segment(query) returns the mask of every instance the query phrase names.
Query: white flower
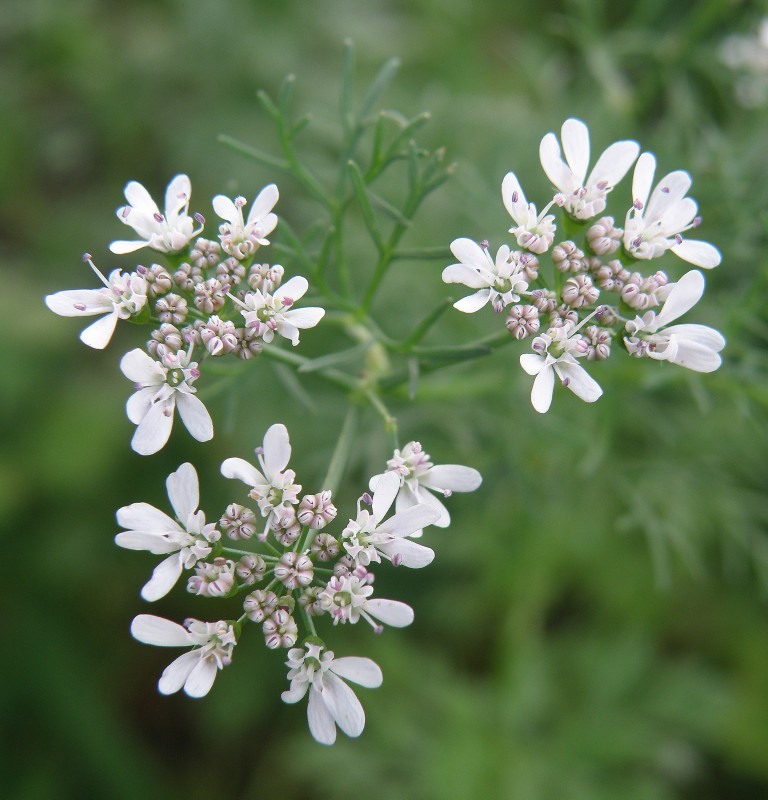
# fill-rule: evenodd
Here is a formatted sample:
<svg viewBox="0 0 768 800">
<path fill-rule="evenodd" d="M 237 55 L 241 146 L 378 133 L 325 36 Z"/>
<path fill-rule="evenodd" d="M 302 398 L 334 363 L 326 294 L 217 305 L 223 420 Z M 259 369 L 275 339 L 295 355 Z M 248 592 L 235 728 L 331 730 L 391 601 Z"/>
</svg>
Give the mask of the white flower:
<svg viewBox="0 0 768 800">
<path fill-rule="evenodd" d="M 670 250 L 683 260 L 700 267 L 711 268 L 720 265 L 721 255 L 712 244 L 696 240 L 684 239 L 681 234 L 699 224 L 696 201 L 685 196 L 692 184 L 691 176 L 685 171 L 674 171 L 665 176 L 651 192 L 656 164 L 655 157 L 650 153 L 643 153 L 638 160 L 634 170 L 632 191 L 634 202 L 626 217 L 623 242 L 628 253 L 638 259 L 650 259 L 658 257 Z"/>
<path fill-rule="evenodd" d="M 184 568 L 190 569 L 211 554 L 211 544 L 219 540 L 220 534 L 213 523 L 206 524 L 203 511 L 198 511 L 199 497 L 198 475 L 191 463 L 183 463 L 176 472 L 169 474 L 166 483 L 168 496 L 177 519 L 172 519 L 163 512 L 146 503 L 134 503 L 117 511 L 117 523 L 128 530 L 115 535 L 116 544 L 127 549 L 148 551 L 154 554 L 171 554 L 156 567 L 151 578 L 143 588 L 141 594 L 146 601 L 154 601 L 164 597 L 176 583 Z"/>
<path fill-rule="evenodd" d="M 262 472 L 244 459 L 238 458 L 228 458 L 221 464 L 221 471 L 224 477 L 239 479 L 252 488 L 249 494 L 251 498 L 257 501 L 263 516 L 270 516 L 273 510 L 282 505 L 296 504 L 302 487 L 294 483 L 296 475 L 294 471 L 286 469 L 292 453 L 287 428 L 282 424 L 274 424 L 266 431 L 262 447 L 255 450 Z"/>
<path fill-rule="evenodd" d="M 191 184 L 188 176 L 182 174 L 174 177 L 168 185 L 165 196 L 165 215 L 161 214 L 156 204 L 144 186 L 134 180 L 127 184 L 124 191 L 128 205 L 117 208 L 118 219 L 133 228 L 140 237 L 139 241 L 116 240 L 110 244 L 110 249 L 113 253 L 122 254 L 133 252 L 143 247 L 148 246 L 158 251 L 167 253 L 181 251 L 202 229 L 202 225 L 195 230 L 193 218 L 187 215 L 191 191 Z"/>
<path fill-rule="evenodd" d="M 468 492 L 476 490 L 483 480 L 478 471 L 469 467 L 451 464 L 434 466 L 419 442 L 414 441 L 406 444 L 402 450 L 395 450 L 393 458 L 387 462 L 388 473 L 397 475 L 399 482 L 399 488 L 396 499 L 396 510 L 400 512 L 419 504 L 425 504 L 434 507 L 439 513 L 439 518 L 432 524 L 444 528 L 450 524 L 450 516 L 443 503 L 432 492 L 448 497 L 453 492 Z M 371 477 L 369 488 L 375 492 L 379 482 L 387 472 Z M 414 538 L 421 535 L 421 530 L 410 535 Z"/>
<path fill-rule="evenodd" d="M 239 259 L 244 259 L 252 255 L 260 245 L 269 245 L 267 235 L 273 231 L 277 223 L 277 215 L 270 212 L 280 197 L 276 185 L 270 184 L 262 190 L 254 201 L 246 221 L 244 221 L 242 209 L 248 203 L 244 197 L 237 197 L 234 201 L 223 195 L 214 196 L 212 203 L 214 211 L 227 222 L 219 227 L 222 248 L 226 253 Z"/>
<path fill-rule="evenodd" d="M 524 258 L 529 257 L 504 245 L 498 249 L 495 262 L 491 257 L 487 247 L 481 247 L 470 239 L 461 238 L 453 241 L 451 245 L 452 252 L 461 263 L 451 265 L 445 268 L 442 274 L 443 281 L 447 283 L 459 283 L 478 290 L 475 294 L 465 297 L 454 303 L 454 307 L 463 312 L 470 313 L 477 311 L 490 301 L 495 311 L 501 312 L 505 306 L 519 301 L 520 297 L 518 293 L 527 290 L 528 284 L 526 279 Z"/>
<path fill-rule="evenodd" d="M 520 364 L 528 374 L 536 376 L 531 393 L 531 401 L 535 410 L 545 414 L 551 404 L 556 375 L 562 383 L 581 399 L 587 402 L 595 402 L 602 394 L 602 389 L 597 383 L 575 359 L 587 354 L 588 346 L 570 322 L 562 327 L 550 328 L 547 333 L 536 337 L 532 343 L 534 353 L 520 355 Z M 582 325 L 591 317 L 582 321 Z"/>
<path fill-rule="evenodd" d="M 351 519 L 342 533 L 344 547 L 359 565 L 366 566 L 373 561 L 380 562 L 382 555 L 397 565 L 401 564 L 407 567 L 420 568 L 429 564 L 434 558 L 434 552 L 429 548 L 421 545 L 408 538 L 428 525 L 436 523 L 441 516 L 439 511 L 431 504 L 420 503 L 397 513 L 384 522 L 383 519 L 389 510 L 400 488 L 400 477 L 391 471 L 380 476 L 373 494 L 371 512 L 361 509 L 359 500 L 356 520 Z"/>
<path fill-rule="evenodd" d="M 630 140 L 623 140 L 610 145 L 601 155 L 587 178 L 586 176 L 590 154 L 589 132 L 586 125 L 578 119 L 567 119 L 561 129 L 561 140 L 566 161 L 561 158 L 561 149 L 555 133 L 548 133 L 542 140 L 540 146 L 540 159 L 542 167 L 550 180 L 563 196 L 565 210 L 576 219 L 585 220 L 602 213 L 606 206 L 606 196 L 626 174 L 639 153 L 639 144 Z"/>
<path fill-rule="evenodd" d="M 725 345 L 725 340 L 719 332 L 707 326 L 695 324 L 667 325 L 694 307 L 703 294 L 705 283 L 702 273 L 692 269 L 673 285 L 662 308 L 657 315 L 653 310 L 625 324 L 628 335 L 623 341 L 631 355 L 669 361 L 697 372 L 712 372 L 722 364 L 719 352 Z"/>
<path fill-rule="evenodd" d="M 198 698 L 207 695 L 212 686 L 218 671 L 231 663 L 233 649 L 237 642 L 233 625 L 226 621 L 204 622 L 188 618 L 184 627 L 166 619 L 152 615 L 142 614 L 134 618 L 131 627 L 131 633 L 138 641 L 155 646 L 178 647 L 194 646 L 193 649 L 174 660 L 162 673 L 158 686 L 159 691 L 166 695 L 174 693 L 183 688 L 188 697 Z"/>
<path fill-rule="evenodd" d="M 274 338 L 275 332 L 288 339 L 295 347 L 299 342 L 299 330 L 316 326 L 325 314 L 325 309 L 318 307 L 313 307 L 290 310 L 294 303 L 304 295 L 308 288 L 308 281 L 303 276 L 295 276 L 272 293 L 258 289 L 246 294 L 241 302 L 237 301 L 242 307 L 241 313 L 245 320 L 246 328 L 269 344 Z"/>
<path fill-rule="evenodd" d="M 209 413 L 203 404 L 195 395 L 196 389 L 191 385 L 199 376 L 196 362 L 190 362 L 191 352 L 167 353 L 162 356 L 162 362 L 156 361 L 137 347 L 125 355 L 120 362 L 120 369 L 126 377 L 137 385 L 138 390 L 128 400 L 126 407 L 128 418 L 138 426 L 132 440 L 131 446 L 138 454 L 147 455 L 160 451 L 169 438 L 173 423 L 174 411 L 177 406 L 182 421 L 193 438 L 201 442 L 210 440 L 213 435 L 213 427 Z"/>
<path fill-rule="evenodd" d="M 82 316 L 105 315 L 84 329 L 79 338 L 87 345 L 96 349 L 104 349 L 108 344 L 114 332 L 118 319 L 126 319 L 139 313 L 144 307 L 147 301 L 148 283 L 139 273 L 124 273 L 118 269 L 111 272 L 108 279 L 98 270 L 91 259 L 87 257 L 87 261 L 105 286 L 101 289 L 69 290 L 46 296 L 45 302 L 49 309 L 62 316 Z"/>
<path fill-rule="evenodd" d="M 309 692 L 307 715 L 310 732 L 318 743 L 330 745 L 336 741 L 336 725 L 348 736 L 357 737 L 362 733 L 365 723 L 365 715 L 358 698 L 342 678 L 367 688 L 378 688 L 382 682 L 382 674 L 380 669 L 371 659 L 358 657 L 346 657 L 335 659 L 332 651 L 324 650 L 324 645 L 307 642 L 305 651 L 300 648 L 289 649 L 287 665 L 289 669 L 288 678 L 291 682 L 290 688 L 281 695 L 283 701 L 290 704 L 298 702 Z"/>
<path fill-rule="evenodd" d="M 518 180 L 514 173 L 509 172 L 502 181 L 502 198 L 506 209 L 517 225 L 509 230 L 514 234 L 519 245 L 534 253 L 541 254 L 547 251 L 552 244 L 556 228 L 553 215 L 547 213 L 556 200 L 562 198 L 554 198 L 538 215 L 534 204 L 528 204 Z"/>
<path fill-rule="evenodd" d="M 355 573 L 332 577 L 324 588 L 317 595 L 317 600 L 324 611 L 329 612 L 334 624 L 349 622 L 355 624 L 363 617 L 373 628 L 379 634 L 384 629 L 374 619 L 391 626 L 400 628 L 412 624 L 414 617 L 413 609 L 406 604 L 398 601 L 370 597 L 374 590 L 368 579 L 373 578 L 360 566 L 363 577 Z"/>
</svg>

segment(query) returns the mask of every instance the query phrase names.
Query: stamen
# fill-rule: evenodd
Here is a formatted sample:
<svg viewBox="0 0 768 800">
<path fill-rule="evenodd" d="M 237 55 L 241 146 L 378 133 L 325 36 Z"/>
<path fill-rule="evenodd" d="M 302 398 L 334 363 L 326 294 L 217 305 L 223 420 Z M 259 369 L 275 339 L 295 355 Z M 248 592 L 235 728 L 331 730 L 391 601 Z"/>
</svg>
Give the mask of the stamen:
<svg viewBox="0 0 768 800">
<path fill-rule="evenodd" d="M 81 312 L 86 310 L 86 305 L 82 303 L 76 303 L 72 305 L 76 310 L 81 311 Z"/>
<path fill-rule="evenodd" d="M 636 210 L 640 211 L 644 208 L 644 204 L 638 199 L 634 199 L 633 206 Z"/>
<path fill-rule="evenodd" d="M 201 213 L 197 212 L 194 215 L 193 214 L 194 218 L 200 225 L 204 226 L 205 224 L 205 218 Z"/>
<path fill-rule="evenodd" d="M 683 238 L 679 233 L 675 235 L 675 239 L 677 243 L 678 244 L 682 244 L 683 240 Z"/>
<path fill-rule="evenodd" d="M 373 499 L 371 495 L 367 492 L 366 492 L 361 496 L 360 501 L 363 503 L 367 505 L 372 505 Z"/>
<path fill-rule="evenodd" d="M 513 191 L 511 198 L 511 202 L 515 204 L 518 202 L 519 198 L 518 192 L 517 191 Z"/>
<path fill-rule="evenodd" d="M 239 196 L 235 198 L 234 203 L 237 208 L 240 209 L 246 205 L 247 204 L 247 200 L 243 196 Z"/>
<path fill-rule="evenodd" d="M 488 250 L 489 246 L 489 242 L 486 238 L 480 242 L 481 249 Z"/>
<path fill-rule="evenodd" d="M 130 206 L 124 206 L 121 211 L 121 215 L 123 219 L 127 219 L 131 211 L 132 210 Z"/>
<path fill-rule="evenodd" d="M 158 212 L 153 212 L 153 217 L 157 223 L 161 223 L 165 220 L 164 219 L 163 215 Z"/>
<path fill-rule="evenodd" d="M 402 554 L 398 553 L 397 553 L 392 557 L 391 562 L 394 567 L 399 567 L 402 563 L 403 557 L 402 559 Z"/>
</svg>

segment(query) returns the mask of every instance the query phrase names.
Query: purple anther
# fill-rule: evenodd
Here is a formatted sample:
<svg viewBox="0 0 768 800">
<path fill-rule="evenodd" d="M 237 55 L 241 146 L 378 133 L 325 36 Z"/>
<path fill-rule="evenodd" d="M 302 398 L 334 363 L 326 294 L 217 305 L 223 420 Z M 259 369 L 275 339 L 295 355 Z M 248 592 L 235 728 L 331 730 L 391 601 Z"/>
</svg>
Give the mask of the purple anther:
<svg viewBox="0 0 768 800">
<path fill-rule="evenodd" d="M 532 349 L 537 352 L 542 352 L 546 349 L 544 343 L 539 340 L 535 340 L 532 344 Z"/>
<path fill-rule="evenodd" d="M 632 245 L 635 247 L 640 247 L 642 243 L 642 238 L 643 237 L 639 236 L 634 240 L 633 239 Z"/>
<path fill-rule="evenodd" d="M 264 450 L 263 446 L 259 446 L 255 448 L 255 452 L 257 456 L 259 456 L 264 454 Z"/>
<path fill-rule="evenodd" d="M 153 218 L 154 218 L 156 222 L 161 223 L 165 220 L 164 219 L 163 215 L 158 212 L 154 212 L 153 214 Z"/>
<path fill-rule="evenodd" d="M 639 211 L 643 209 L 644 205 L 643 204 L 639 199 L 635 199 L 633 203 L 633 207 L 637 210 Z"/>
<path fill-rule="evenodd" d="M 372 505 L 373 499 L 371 495 L 367 492 L 365 492 L 360 498 L 362 503 L 368 505 Z"/>
<path fill-rule="evenodd" d="M 384 630 L 384 626 L 380 624 L 376 624 L 373 629 L 375 634 L 381 634 Z"/>
<path fill-rule="evenodd" d="M 198 223 L 199 224 L 204 226 L 205 224 L 205 220 L 204 216 L 200 213 L 195 211 L 194 218 Z"/>
<path fill-rule="evenodd" d="M 659 190 L 663 193 L 668 194 L 670 191 L 671 190 L 667 187 L 663 187 Z"/>
<path fill-rule="evenodd" d="M 127 219 L 131 211 L 131 207 L 129 206 L 124 206 L 121 211 L 121 215 L 123 219 Z"/>
<path fill-rule="evenodd" d="M 401 565 L 403 560 L 402 554 L 398 553 L 397 553 L 392 557 L 391 562 L 394 567 L 397 567 Z"/>
<path fill-rule="evenodd" d="M 568 387 L 570 382 L 570 379 L 567 377 L 562 380 L 562 384 L 564 387 Z"/>
<path fill-rule="evenodd" d="M 514 191 L 512 194 L 511 198 L 511 202 L 513 203 L 517 203 L 519 198 L 518 192 Z"/>
<path fill-rule="evenodd" d="M 200 377 L 200 373 L 199 369 L 195 368 L 191 368 L 193 369 L 190 369 L 190 375 L 195 379 L 199 378 Z"/>
<path fill-rule="evenodd" d="M 82 312 L 86 310 L 86 305 L 82 303 L 74 303 L 73 306 L 75 309 Z"/>
<path fill-rule="evenodd" d="M 294 301 L 292 298 L 286 296 L 286 297 L 282 298 L 282 303 L 284 307 L 288 307 L 293 305 Z"/>
<path fill-rule="evenodd" d="M 701 224 L 702 220 L 701 216 L 697 216 L 693 218 L 692 227 L 697 227 Z"/>
<path fill-rule="evenodd" d="M 86 263 L 91 261 L 92 260 L 92 256 L 91 254 L 87 252 L 83 254 L 82 259 Z"/>
<path fill-rule="evenodd" d="M 609 182 L 605 180 L 601 180 L 603 181 L 598 182 L 597 187 L 599 190 L 604 191 L 610 186 Z"/>
<path fill-rule="evenodd" d="M 186 192 L 182 192 L 178 194 L 177 193 L 177 198 L 180 199 L 184 200 L 187 199 L 188 196 Z"/>
<path fill-rule="evenodd" d="M 489 247 L 489 242 L 486 238 L 480 242 L 480 244 L 481 248 L 487 250 Z"/>
<path fill-rule="evenodd" d="M 675 239 L 677 243 L 678 244 L 682 244 L 683 240 L 683 238 L 679 233 L 675 235 Z"/>
<path fill-rule="evenodd" d="M 448 498 L 452 496 L 452 490 L 446 489 L 442 491 L 445 498 Z"/>
</svg>

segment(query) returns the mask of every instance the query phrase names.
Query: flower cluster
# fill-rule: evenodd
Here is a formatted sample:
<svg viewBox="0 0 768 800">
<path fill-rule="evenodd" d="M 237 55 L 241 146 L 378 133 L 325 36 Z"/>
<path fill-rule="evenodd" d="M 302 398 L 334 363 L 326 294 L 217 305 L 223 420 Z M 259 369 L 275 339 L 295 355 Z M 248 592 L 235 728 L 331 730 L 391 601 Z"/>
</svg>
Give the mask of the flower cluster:
<svg viewBox="0 0 768 800">
<path fill-rule="evenodd" d="M 129 182 L 124 193 L 128 204 L 117 209 L 117 219 L 134 230 L 138 239 L 113 241 L 109 250 L 123 256 L 150 247 L 164 262 L 138 266 L 129 273 L 117 268 L 105 278 L 87 254 L 86 260 L 103 284 L 103 288 L 64 291 L 45 297 L 49 309 L 62 316 L 100 316 L 80 334 L 83 343 L 101 350 L 109 344 L 119 319 L 150 323 L 154 326 L 145 349 L 136 348 L 125 354 L 119 366 L 137 390 L 127 402 L 127 416 L 137 427 L 131 446 L 142 455 L 154 454 L 168 442 L 176 408 L 189 433 L 200 442 L 213 437 L 213 426 L 209 413 L 196 395 L 203 360 L 228 355 L 247 360 L 259 354 L 278 334 L 297 346 L 301 330 L 316 326 L 325 313 L 322 307 L 295 308 L 310 286 L 305 278 L 296 275 L 283 283 L 284 267 L 255 260 L 260 248 L 269 244 L 267 237 L 278 224 L 273 210 L 279 195 L 274 183 L 264 188 L 253 202 L 246 220 L 243 213 L 247 200 L 216 195 L 211 204 L 222 221 L 217 240 L 202 237 L 205 221 L 201 214 L 189 215 L 191 184 L 187 175 L 177 175 L 167 187 L 163 213 L 141 183 Z"/>
<path fill-rule="evenodd" d="M 700 225 L 696 202 L 687 196 L 692 182 L 688 173 L 680 170 L 667 174 L 654 185 L 656 159 L 632 141 L 619 141 L 606 148 L 589 173 L 590 145 L 586 124 L 571 118 L 562 125 L 560 140 L 548 132 L 539 145 L 541 166 L 556 191 L 540 212 L 527 199 L 514 172 L 507 173 L 502 183 L 502 200 L 511 218 L 515 249 L 504 243 L 492 257 L 487 241 L 480 244 L 466 238 L 455 239 L 450 248 L 458 261 L 443 270 L 444 282 L 462 284 L 476 291 L 453 304 L 460 312 L 473 313 L 490 304 L 496 313 L 506 313 L 506 327 L 516 340 L 531 338 L 532 353 L 520 355 L 521 368 L 535 377 L 531 397 L 533 407 L 542 414 L 550 408 L 556 378 L 582 400 L 594 403 L 603 391 L 582 364 L 609 358 L 614 344 L 622 343 L 629 355 L 669 361 L 696 371 L 709 372 L 718 368 L 725 341 L 717 331 L 699 324 L 668 325 L 693 307 L 704 292 L 704 276 L 693 269 L 676 281 L 650 263 L 671 253 L 689 264 L 706 269 L 718 266 L 722 257 L 713 245 L 683 235 Z M 606 212 L 609 196 L 633 166 L 632 195 L 619 222 Z M 560 234 L 552 209 L 561 210 Z"/>
<path fill-rule="evenodd" d="M 286 703 L 296 703 L 309 693 L 307 716 L 310 730 L 316 740 L 327 745 L 335 742 L 337 726 L 350 737 L 361 734 L 365 720 L 361 704 L 344 679 L 372 689 L 382 683 L 381 669 L 368 658 L 336 657 L 316 631 L 324 617 L 333 625 L 367 622 L 377 634 L 386 626 L 405 627 L 415 619 L 411 607 L 397 600 L 374 597 L 374 566 L 386 561 L 411 568 L 423 568 L 434 559 L 434 550 L 414 540 L 430 525 L 446 527 L 451 520 L 442 502 L 432 492 L 448 497 L 453 491 L 466 492 L 478 488 L 482 479 L 475 469 L 458 465 L 434 466 L 417 441 L 395 451 L 384 472 L 370 479 L 370 489 L 358 501 L 355 515 L 334 534 L 328 530 L 338 516 L 330 489 L 304 495 L 289 464 L 292 449 L 286 427 L 278 423 L 267 429 L 262 446 L 256 449 L 257 466 L 241 458 L 228 458 L 220 465 L 223 476 L 244 482 L 251 506 L 232 501 L 217 522 L 208 522 L 200 509 L 198 477 L 193 465 L 185 462 L 165 482 L 175 518 L 142 501 L 119 509 L 116 520 L 124 529 L 114 539 L 119 546 L 165 556 L 141 591 L 143 599 L 154 602 L 167 594 L 187 570 L 187 592 L 221 600 L 238 597 L 243 612 L 235 619 L 206 622 L 190 619 L 183 626 L 154 615 L 137 615 L 131 629 L 135 638 L 151 645 L 192 647 L 164 670 L 158 686 L 164 695 L 183 689 L 192 698 L 208 693 L 218 671 L 229 664 L 247 621 L 260 627 L 266 648 L 287 650 L 289 689 L 281 695 Z M 232 548 L 227 541 L 250 544 L 249 549 Z"/>
</svg>

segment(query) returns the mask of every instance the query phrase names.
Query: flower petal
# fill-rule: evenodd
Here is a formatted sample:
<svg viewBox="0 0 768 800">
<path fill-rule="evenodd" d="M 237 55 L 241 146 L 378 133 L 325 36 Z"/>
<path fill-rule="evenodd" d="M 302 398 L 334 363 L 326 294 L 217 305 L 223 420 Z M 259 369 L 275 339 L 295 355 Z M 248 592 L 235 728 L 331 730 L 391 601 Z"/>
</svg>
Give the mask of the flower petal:
<svg viewBox="0 0 768 800">
<path fill-rule="evenodd" d="M 493 277 L 488 270 L 470 266 L 462 263 L 463 264 L 454 264 L 445 268 L 442 273 L 442 280 L 446 283 L 459 283 L 471 288 L 477 289 L 486 288 L 493 282 Z"/>
<path fill-rule="evenodd" d="M 691 270 L 684 275 L 673 286 L 662 308 L 656 317 L 651 330 L 655 331 L 681 316 L 691 309 L 700 300 L 705 288 L 705 280 L 703 274 L 697 270 Z"/>
<path fill-rule="evenodd" d="M 380 476 L 373 494 L 372 511 L 373 517 L 378 521 L 382 519 L 386 514 L 394 501 L 396 496 L 400 489 L 400 476 L 393 472 L 389 471 Z"/>
<path fill-rule="evenodd" d="M 206 407 L 195 395 L 182 392 L 176 392 L 176 404 L 182 421 L 192 437 L 200 442 L 208 441 L 213 438 L 213 426 L 211 417 Z"/>
<path fill-rule="evenodd" d="M 567 382 L 567 388 L 585 402 L 595 402 L 603 394 L 603 390 L 598 384 L 581 365 L 574 363 L 560 362 L 555 369 L 559 368 L 561 375 Z"/>
<path fill-rule="evenodd" d="M 325 314 L 325 309 L 318 307 L 307 307 L 288 311 L 283 314 L 284 318 L 292 325 L 300 329 L 306 329 L 314 327 L 318 324 Z"/>
<path fill-rule="evenodd" d="M 178 580 L 182 572 L 183 567 L 181 559 L 178 553 L 174 553 L 157 565 L 153 571 L 151 578 L 144 586 L 141 591 L 141 595 L 143 599 L 149 602 L 153 602 L 165 596 L 171 590 Z"/>
<path fill-rule="evenodd" d="M 167 443 L 172 429 L 174 404 L 165 402 L 157 402 L 152 405 L 137 427 L 131 442 L 132 449 L 141 455 L 150 455 L 156 453 Z"/>
<path fill-rule="evenodd" d="M 279 192 L 276 184 L 270 184 L 263 188 L 253 202 L 247 220 L 248 225 L 253 224 L 267 215 L 274 207 L 279 199 Z"/>
<path fill-rule="evenodd" d="M 491 293 L 491 289 L 482 289 L 477 292 L 461 299 L 453 304 L 456 309 L 465 313 L 473 313 L 484 307 L 489 301 Z"/>
<path fill-rule="evenodd" d="M 71 290 L 63 291 L 45 297 L 45 304 L 50 310 L 59 315 L 69 317 L 88 316 L 106 313 L 113 310 L 113 304 L 106 289 Z"/>
<path fill-rule="evenodd" d="M 156 555 L 165 555 L 179 551 L 179 545 L 171 541 L 163 534 L 143 531 L 130 530 L 118 533 L 115 537 L 115 543 L 119 546 L 127 549 L 139 551 L 147 551 Z"/>
<path fill-rule="evenodd" d="M 566 195 L 573 193 L 579 187 L 571 170 L 562 159 L 560 146 L 555 133 L 548 133 L 542 139 L 539 150 L 540 162 L 545 173 L 553 185 L 561 192 Z"/>
<path fill-rule="evenodd" d="M 295 301 L 303 297 L 307 290 L 309 285 L 307 279 L 299 275 L 293 277 L 285 283 L 280 286 L 273 294 L 274 299 L 281 300 L 287 297 Z"/>
<path fill-rule="evenodd" d="M 525 372 L 530 375 L 538 375 L 544 368 L 547 364 L 546 358 L 534 353 L 529 353 L 527 354 L 521 354 L 519 358 L 520 363 Z"/>
<path fill-rule="evenodd" d="M 232 457 L 225 460 L 221 466 L 221 472 L 224 477 L 233 479 L 237 479 L 252 487 L 264 485 L 269 483 L 259 470 L 244 459 Z"/>
<path fill-rule="evenodd" d="M 721 255 L 718 249 L 712 245 L 702 241 L 685 239 L 679 244 L 675 244 L 670 248 L 677 256 L 690 263 L 696 266 L 708 269 L 718 266 L 721 262 Z"/>
<path fill-rule="evenodd" d="M 163 512 L 147 503 L 141 502 L 120 508 L 116 514 L 119 525 L 130 530 L 157 533 L 177 532 L 181 530 L 178 524 Z"/>
<path fill-rule="evenodd" d="M 165 215 L 170 225 L 174 225 L 177 221 L 181 211 L 187 209 L 190 200 L 191 190 L 191 183 L 189 177 L 184 174 L 178 174 L 169 183 L 166 189 L 165 198 Z"/>
<path fill-rule="evenodd" d="M 551 405 L 554 388 L 555 378 L 554 371 L 551 366 L 547 366 L 538 372 L 534 381 L 531 393 L 531 401 L 535 410 L 540 413 L 546 413 Z M 522 357 L 521 355 L 521 364 L 523 364 Z"/>
<path fill-rule="evenodd" d="M 612 188 L 623 179 L 638 156 L 640 148 L 637 142 L 630 140 L 623 140 L 612 144 L 602 153 L 590 174 L 587 184 L 594 185 L 604 181 Z"/>
<path fill-rule="evenodd" d="M 365 610 L 372 616 L 387 625 L 399 628 L 405 627 L 411 624 L 414 618 L 414 613 L 412 608 L 406 604 L 398 601 L 386 599 L 371 599 L 365 605 Z"/>
<path fill-rule="evenodd" d="M 180 690 L 199 661 L 199 651 L 195 649 L 183 654 L 173 661 L 163 672 L 159 681 L 158 686 L 159 691 L 165 695 L 172 694 Z"/>
<path fill-rule="evenodd" d="M 212 687 L 218 671 L 217 663 L 213 657 L 203 657 L 198 659 L 198 663 L 193 668 L 186 680 L 184 684 L 184 691 L 190 697 L 195 698 L 199 698 L 207 695 Z"/>
<path fill-rule="evenodd" d="M 633 201 L 641 203 L 644 208 L 647 203 L 653 181 L 656 165 L 656 160 L 653 154 L 647 152 L 641 154 L 635 166 L 633 177 L 632 193 Z"/>
<path fill-rule="evenodd" d="M 145 385 L 159 385 L 165 381 L 165 371 L 161 364 L 153 359 L 141 349 L 135 348 L 124 355 L 120 362 L 120 369 L 128 380 Z"/>
<path fill-rule="evenodd" d="M 104 349 L 108 344 L 114 332 L 118 319 L 118 312 L 113 308 L 112 312 L 97 320 L 82 331 L 79 338 L 85 344 L 95 349 Z"/>
<path fill-rule="evenodd" d="M 381 524 L 377 529 L 380 533 L 388 533 L 398 537 L 408 536 L 412 533 L 436 522 L 440 516 L 440 512 L 430 505 L 421 503 L 413 507 L 397 513 Z"/>
<path fill-rule="evenodd" d="M 352 689 L 330 670 L 324 674 L 324 684 L 321 697 L 336 723 L 345 734 L 351 737 L 357 737 L 362 733 L 365 723 L 365 716 L 362 706 Z"/>
<path fill-rule="evenodd" d="M 430 564 L 434 559 L 435 555 L 433 550 L 414 541 L 412 539 L 398 537 L 393 541 L 377 547 L 390 558 L 398 555 L 401 565 L 410 568 L 422 568 Z"/>
<path fill-rule="evenodd" d="M 460 465 L 447 464 L 432 467 L 420 481 L 423 486 L 439 490 L 448 490 L 454 492 L 468 492 L 476 490 L 482 484 L 482 477 L 478 471 L 472 468 Z"/>
<path fill-rule="evenodd" d="M 138 425 L 146 415 L 152 403 L 153 398 L 157 392 L 156 387 L 152 386 L 140 389 L 129 397 L 126 403 L 126 410 L 128 418 L 133 424 Z"/>
<path fill-rule="evenodd" d="M 212 205 L 216 214 L 223 219 L 229 222 L 233 225 L 241 225 L 241 215 L 240 211 L 231 199 L 224 195 L 216 195 L 212 201 Z"/>
<path fill-rule="evenodd" d="M 158 646 L 189 646 L 190 642 L 187 630 L 175 622 L 150 614 L 142 614 L 135 617 L 131 625 L 131 633 L 134 638 L 143 643 Z"/>
<path fill-rule="evenodd" d="M 159 212 L 158 208 L 147 189 L 143 185 L 136 181 L 131 181 L 124 187 L 124 194 L 130 206 L 136 209 L 151 215 Z"/>
<path fill-rule="evenodd" d="M 382 685 L 383 678 L 381 670 L 376 663 L 370 659 L 362 657 L 342 657 L 334 660 L 329 669 L 341 677 L 366 688 L 377 688 Z"/>
<path fill-rule="evenodd" d="M 112 253 L 120 255 L 132 253 L 144 247 L 148 246 L 148 241 L 137 241 L 117 240 L 110 243 L 109 248 Z"/>
<path fill-rule="evenodd" d="M 291 449 L 288 431 L 285 425 L 277 423 L 271 426 L 265 434 L 263 445 L 264 450 L 263 454 L 265 471 L 270 482 L 276 474 L 281 472 L 287 467 L 291 454 Z"/>
<path fill-rule="evenodd" d="M 185 525 L 188 517 L 195 513 L 199 504 L 199 486 L 198 477 L 194 467 L 191 463 L 184 463 L 174 472 L 169 475 L 166 481 L 166 485 L 169 499 L 178 519 Z"/>
<path fill-rule="evenodd" d="M 517 178 L 513 172 L 509 172 L 504 178 L 502 184 L 502 198 L 506 209 L 515 222 L 519 225 L 523 224 L 527 219 L 528 207 L 525 196 Z"/>
<path fill-rule="evenodd" d="M 325 703 L 321 693 L 314 685 L 310 688 L 307 710 L 307 716 L 310 733 L 316 741 L 322 744 L 331 745 L 336 741 L 336 726 L 332 715 Z"/>
<path fill-rule="evenodd" d="M 579 186 L 583 186 L 589 162 L 590 150 L 589 133 L 586 125 L 578 119 L 570 118 L 565 121 L 561 129 L 561 139 L 565 158 L 572 171 Z"/>
</svg>

